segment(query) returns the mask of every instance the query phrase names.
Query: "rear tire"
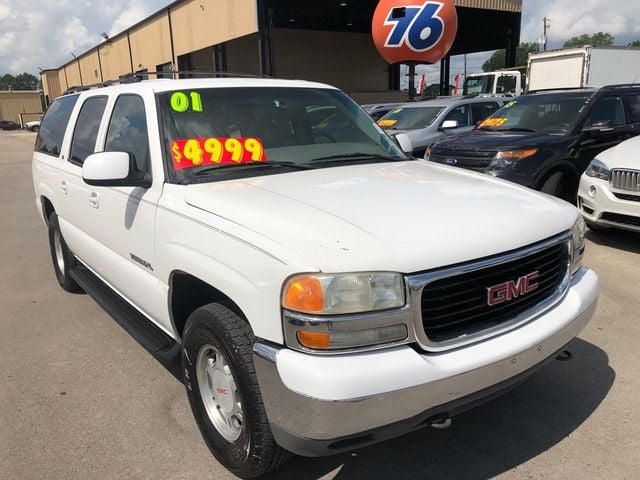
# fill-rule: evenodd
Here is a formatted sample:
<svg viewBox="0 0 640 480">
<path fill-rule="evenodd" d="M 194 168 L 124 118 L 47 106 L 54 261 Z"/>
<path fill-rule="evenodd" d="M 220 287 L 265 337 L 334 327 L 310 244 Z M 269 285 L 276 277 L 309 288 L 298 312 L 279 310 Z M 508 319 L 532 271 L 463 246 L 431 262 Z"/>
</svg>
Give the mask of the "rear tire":
<svg viewBox="0 0 640 480">
<path fill-rule="evenodd" d="M 212 303 L 196 310 L 189 316 L 184 330 L 182 363 L 185 386 L 194 417 L 204 440 L 212 453 L 220 463 L 237 476 L 247 479 L 257 477 L 282 465 L 291 455 L 275 443 L 264 407 L 253 363 L 252 348 L 255 340 L 252 330 L 245 320 L 232 310 L 221 304 Z"/>
<path fill-rule="evenodd" d="M 76 259 L 67 246 L 60 230 L 57 214 L 53 211 L 48 218 L 48 233 L 51 257 L 52 257 L 54 272 L 61 288 L 66 291 L 72 293 L 77 293 L 83 290 L 70 275 L 70 270 L 74 268 L 77 264 Z"/>
</svg>

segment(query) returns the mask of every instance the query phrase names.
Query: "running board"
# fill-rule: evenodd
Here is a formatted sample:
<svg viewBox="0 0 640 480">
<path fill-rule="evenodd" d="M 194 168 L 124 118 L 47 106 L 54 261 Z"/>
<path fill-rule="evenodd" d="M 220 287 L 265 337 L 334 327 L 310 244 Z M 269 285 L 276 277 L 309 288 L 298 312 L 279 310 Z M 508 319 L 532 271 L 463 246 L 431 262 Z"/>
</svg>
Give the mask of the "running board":
<svg viewBox="0 0 640 480">
<path fill-rule="evenodd" d="M 170 337 L 157 327 L 153 323 L 127 302 L 87 268 L 80 265 L 71 270 L 70 275 L 96 302 L 104 310 L 126 331 L 173 375 L 182 382 L 182 376 L 180 360 L 181 344 Z"/>
</svg>

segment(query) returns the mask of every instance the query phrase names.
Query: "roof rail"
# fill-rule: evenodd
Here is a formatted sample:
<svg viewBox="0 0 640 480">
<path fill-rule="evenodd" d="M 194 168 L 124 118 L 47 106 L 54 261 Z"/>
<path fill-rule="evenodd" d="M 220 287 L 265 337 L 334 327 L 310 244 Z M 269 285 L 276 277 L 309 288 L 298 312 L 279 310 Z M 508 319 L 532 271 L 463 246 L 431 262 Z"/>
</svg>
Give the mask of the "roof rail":
<svg viewBox="0 0 640 480">
<path fill-rule="evenodd" d="M 116 80 L 110 80 L 95 84 L 70 87 L 61 94 L 66 95 L 88 90 L 90 89 L 99 88 L 120 84 L 136 83 L 149 79 L 149 75 L 154 75 L 158 78 L 169 79 L 177 79 L 175 75 L 179 75 L 201 76 L 207 78 L 231 77 L 240 78 L 274 78 L 270 75 L 248 74 L 224 71 L 187 70 L 178 70 L 174 71 L 140 71 L 126 74 L 121 76 Z"/>
<path fill-rule="evenodd" d="M 626 84 L 617 84 L 605 85 L 600 88 L 600 90 L 614 90 L 619 88 L 623 88 L 640 87 L 640 83 L 630 83 Z"/>
</svg>

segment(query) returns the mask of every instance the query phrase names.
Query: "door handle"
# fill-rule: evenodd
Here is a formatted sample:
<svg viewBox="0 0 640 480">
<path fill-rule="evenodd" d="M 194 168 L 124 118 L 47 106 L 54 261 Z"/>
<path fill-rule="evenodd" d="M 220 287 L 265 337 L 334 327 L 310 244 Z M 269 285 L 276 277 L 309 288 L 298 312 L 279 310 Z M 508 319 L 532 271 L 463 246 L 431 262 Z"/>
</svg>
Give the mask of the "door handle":
<svg viewBox="0 0 640 480">
<path fill-rule="evenodd" d="M 60 187 L 63 194 L 67 194 L 68 192 L 68 185 L 66 180 L 62 180 L 60 183 Z"/>
<path fill-rule="evenodd" d="M 90 195 L 89 204 L 94 208 L 99 208 L 99 196 L 97 192 L 91 192 Z"/>
</svg>

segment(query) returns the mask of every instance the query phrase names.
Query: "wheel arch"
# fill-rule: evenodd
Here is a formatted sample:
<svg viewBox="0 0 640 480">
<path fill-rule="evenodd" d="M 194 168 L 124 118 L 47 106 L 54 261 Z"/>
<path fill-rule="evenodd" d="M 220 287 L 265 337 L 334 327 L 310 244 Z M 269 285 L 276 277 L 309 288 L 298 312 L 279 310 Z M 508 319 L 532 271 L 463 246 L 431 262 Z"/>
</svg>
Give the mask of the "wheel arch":
<svg viewBox="0 0 640 480">
<path fill-rule="evenodd" d="M 535 183 L 535 189 L 540 190 L 545 181 L 552 175 L 557 172 L 561 172 L 570 177 L 569 185 L 564 189 L 571 188 L 571 191 L 565 191 L 565 196 L 570 197 L 575 196 L 580 178 L 580 173 L 576 167 L 571 161 L 565 160 L 561 160 L 559 161 L 554 161 L 540 170 Z"/>
<path fill-rule="evenodd" d="M 43 219 L 45 223 L 47 222 L 51 214 L 51 213 L 55 212 L 55 209 L 52 202 L 49 198 L 44 195 L 41 195 L 40 200 L 42 212 Z"/>
<path fill-rule="evenodd" d="M 181 270 L 173 270 L 169 277 L 169 283 L 168 306 L 170 318 L 176 334 L 181 341 L 185 325 L 190 314 L 197 309 L 205 305 L 212 303 L 219 303 L 224 305 L 246 320 L 246 316 L 242 310 L 232 298 L 220 290 L 196 276 Z"/>
</svg>

